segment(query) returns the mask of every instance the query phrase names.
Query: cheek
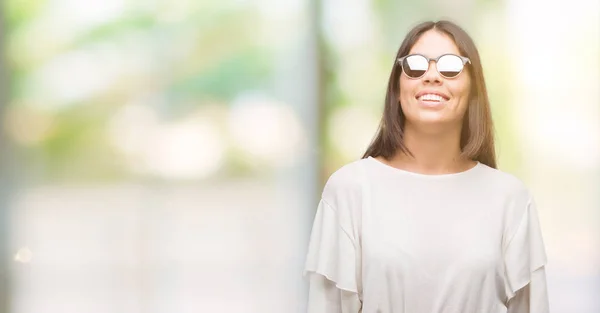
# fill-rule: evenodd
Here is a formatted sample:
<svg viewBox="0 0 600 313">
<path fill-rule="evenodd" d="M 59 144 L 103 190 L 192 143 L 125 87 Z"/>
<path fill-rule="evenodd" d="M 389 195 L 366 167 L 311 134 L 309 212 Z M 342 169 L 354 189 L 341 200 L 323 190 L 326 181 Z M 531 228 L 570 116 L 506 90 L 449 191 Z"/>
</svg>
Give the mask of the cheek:
<svg viewBox="0 0 600 313">
<path fill-rule="evenodd" d="M 463 93 L 464 93 L 464 97 L 468 99 L 470 98 L 470 94 L 473 88 L 472 87 L 473 82 L 470 76 L 468 70 L 463 77 L 465 78 L 465 80 L 462 85 Z"/>
<path fill-rule="evenodd" d="M 403 77 L 402 77 L 399 82 L 400 90 L 399 99 L 398 99 L 401 103 L 404 101 L 408 101 L 415 93 L 414 89 L 416 88 L 415 82 L 414 80 L 410 80 Z"/>
<path fill-rule="evenodd" d="M 470 98 L 471 86 L 469 81 L 465 81 L 467 82 L 458 82 L 453 86 L 452 87 L 453 92 L 452 92 L 455 97 L 459 99 L 460 103 L 463 104 L 468 102 Z"/>
</svg>

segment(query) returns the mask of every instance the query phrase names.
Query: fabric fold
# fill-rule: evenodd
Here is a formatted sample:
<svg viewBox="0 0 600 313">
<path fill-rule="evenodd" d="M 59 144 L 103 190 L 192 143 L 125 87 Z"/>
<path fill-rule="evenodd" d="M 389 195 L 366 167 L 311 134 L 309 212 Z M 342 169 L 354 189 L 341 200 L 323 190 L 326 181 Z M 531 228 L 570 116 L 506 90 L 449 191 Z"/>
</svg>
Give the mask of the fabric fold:
<svg viewBox="0 0 600 313">
<path fill-rule="evenodd" d="M 311 234 L 306 262 L 304 271 L 304 275 L 315 273 L 323 276 L 329 280 L 335 283 L 336 287 L 342 290 L 358 293 L 356 274 L 356 252 L 353 240 L 339 222 L 339 218 L 334 209 L 323 200 L 321 200 L 318 206 Z"/>
<path fill-rule="evenodd" d="M 540 224 L 535 203 L 530 199 L 517 228 L 509 242 L 504 254 L 506 291 L 509 300 L 514 297 L 517 292 L 531 282 L 533 273 L 547 264 L 547 258 L 544 246 Z"/>
</svg>

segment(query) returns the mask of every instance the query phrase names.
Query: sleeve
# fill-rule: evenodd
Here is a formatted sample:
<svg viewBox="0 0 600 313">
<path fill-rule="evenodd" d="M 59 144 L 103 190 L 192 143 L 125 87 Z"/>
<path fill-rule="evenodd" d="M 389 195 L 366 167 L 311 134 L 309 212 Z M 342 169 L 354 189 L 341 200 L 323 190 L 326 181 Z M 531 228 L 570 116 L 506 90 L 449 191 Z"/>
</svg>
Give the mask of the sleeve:
<svg viewBox="0 0 600 313">
<path fill-rule="evenodd" d="M 547 259 L 535 202 L 529 197 L 526 208 L 517 224 L 505 250 L 504 258 L 505 266 L 505 285 L 507 296 L 508 312 L 513 313 L 548 313 L 548 300 L 545 271 L 545 267 Z"/>
<path fill-rule="evenodd" d="M 340 216 L 327 202 L 321 200 L 317 210 L 310 239 L 304 274 L 310 276 L 309 285 L 308 313 L 359 313 L 361 306 L 358 283 L 357 260 L 358 255 L 354 240 L 348 230 L 342 226 Z"/>
<path fill-rule="evenodd" d="M 515 296 L 509 301 L 508 309 L 507 313 L 538 312 L 549 312 L 547 288 L 546 287 L 546 277 L 545 270 L 543 267 L 533 271 L 530 283 L 516 292 Z"/>
<path fill-rule="evenodd" d="M 339 289 L 336 287 L 335 283 L 320 275 L 310 275 L 309 299 L 307 313 L 356 313 L 361 312 L 361 304 L 356 295 L 356 293 Z"/>
</svg>

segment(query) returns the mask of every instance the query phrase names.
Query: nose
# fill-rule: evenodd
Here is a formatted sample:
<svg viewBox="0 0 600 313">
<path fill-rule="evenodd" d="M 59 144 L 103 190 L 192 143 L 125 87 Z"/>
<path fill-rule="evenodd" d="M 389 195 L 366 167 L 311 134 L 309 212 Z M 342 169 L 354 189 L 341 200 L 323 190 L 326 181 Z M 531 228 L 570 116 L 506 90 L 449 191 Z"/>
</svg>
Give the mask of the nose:
<svg viewBox="0 0 600 313">
<path fill-rule="evenodd" d="M 427 71 L 422 78 L 423 82 L 427 84 L 439 84 L 442 82 L 442 78 L 438 72 L 436 67 L 437 65 L 434 60 L 431 60 Z"/>
</svg>

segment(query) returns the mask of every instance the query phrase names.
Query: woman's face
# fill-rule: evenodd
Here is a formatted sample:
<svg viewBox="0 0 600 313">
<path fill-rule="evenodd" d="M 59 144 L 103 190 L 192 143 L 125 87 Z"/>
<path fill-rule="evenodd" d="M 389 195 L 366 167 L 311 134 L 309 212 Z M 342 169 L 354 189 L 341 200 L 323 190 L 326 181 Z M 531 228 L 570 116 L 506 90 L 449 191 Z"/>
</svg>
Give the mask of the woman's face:
<svg viewBox="0 0 600 313">
<path fill-rule="evenodd" d="M 428 126 L 457 125 L 462 125 L 462 120 L 468 106 L 471 83 L 467 65 L 458 76 L 450 79 L 442 77 L 436 70 L 436 62 L 432 61 L 428 70 L 421 78 L 413 79 L 402 73 L 400 79 L 400 103 L 408 124 Z M 436 58 L 444 54 L 450 54 L 460 55 L 459 51 L 451 37 L 435 30 L 429 30 L 421 35 L 408 54 L 421 54 L 430 58 Z M 441 96 L 441 102 L 439 97 L 422 97 L 426 94 L 435 94 Z"/>
</svg>

